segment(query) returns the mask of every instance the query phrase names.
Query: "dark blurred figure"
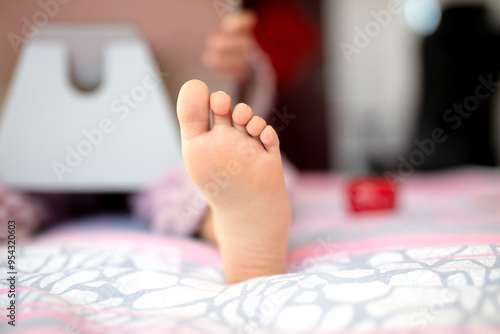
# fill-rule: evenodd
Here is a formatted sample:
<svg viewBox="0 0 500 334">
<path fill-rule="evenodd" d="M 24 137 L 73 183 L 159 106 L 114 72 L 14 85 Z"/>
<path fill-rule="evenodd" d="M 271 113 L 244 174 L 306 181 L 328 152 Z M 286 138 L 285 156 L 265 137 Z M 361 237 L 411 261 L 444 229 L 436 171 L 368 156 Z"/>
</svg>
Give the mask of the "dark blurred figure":
<svg viewBox="0 0 500 334">
<path fill-rule="evenodd" d="M 264 51 L 269 54 L 277 75 L 278 93 L 276 104 L 276 109 L 268 121 L 277 131 L 280 138 L 281 149 L 292 162 L 296 166 L 301 170 L 324 170 L 329 168 L 328 137 L 328 127 L 326 105 L 323 96 L 323 58 L 321 31 L 321 0 L 245 0 L 245 6 L 255 10 L 259 18 L 259 22 L 256 31 L 256 37 Z"/>
<path fill-rule="evenodd" d="M 417 169 L 430 170 L 469 164 L 492 166 L 496 164 L 493 146 L 493 98 L 491 82 L 497 82 L 500 72 L 500 36 L 488 23 L 485 6 L 465 6 L 463 7 L 451 7 L 443 12 L 441 24 L 436 33 L 425 39 L 423 46 L 423 99 L 416 136 L 420 141 L 432 137 L 431 132 L 437 128 L 443 129 L 447 138 L 443 143 L 436 144 L 435 152 L 426 156 L 425 161 Z M 471 96 L 478 98 L 476 88 L 480 85 L 486 86 L 479 91 L 482 96 L 489 95 L 475 106 L 473 98 L 466 99 Z M 466 106 L 462 107 L 463 111 L 454 111 L 466 102 Z M 411 150 L 419 150 L 415 145 Z"/>
</svg>

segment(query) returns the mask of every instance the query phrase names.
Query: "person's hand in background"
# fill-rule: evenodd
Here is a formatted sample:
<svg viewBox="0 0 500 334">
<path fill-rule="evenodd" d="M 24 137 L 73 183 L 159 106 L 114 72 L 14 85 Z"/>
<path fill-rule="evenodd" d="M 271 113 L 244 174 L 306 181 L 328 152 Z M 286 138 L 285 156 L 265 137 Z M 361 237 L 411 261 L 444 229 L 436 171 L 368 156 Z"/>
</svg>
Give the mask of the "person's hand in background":
<svg viewBox="0 0 500 334">
<path fill-rule="evenodd" d="M 257 23 L 257 17 L 253 11 L 247 10 L 230 13 L 223 17 L 220 23 L 218 30 L 209 36 L 202 57 L 202 61 L 206 66 L 229 79 L 240 83 L 244 82 L 251 72 L 251 56 L 254 49 L 257 44 L 253 31 Z"/>
</svg>

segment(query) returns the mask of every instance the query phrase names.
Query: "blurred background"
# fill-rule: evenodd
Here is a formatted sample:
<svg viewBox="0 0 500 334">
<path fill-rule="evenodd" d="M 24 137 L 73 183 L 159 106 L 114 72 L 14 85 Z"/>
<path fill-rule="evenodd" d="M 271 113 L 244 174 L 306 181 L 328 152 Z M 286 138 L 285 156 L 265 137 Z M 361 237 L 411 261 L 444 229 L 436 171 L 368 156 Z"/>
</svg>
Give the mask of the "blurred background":
<svg viewBox="0 0 500 334">
<path fill-rule="evenodd" d="M 416 169 L 431 170 L 466 164 L 495 165 L 500 162 L 500 106 L 495 87 L 485 87 L 479 92 L 489 97 L 479 100 L 475 89 L 482 84 L 480 77 L 487 81 L 500 81 L 500 2 L 475 0 L 323 0 L 246 0 L 247 5 L 257 11 L 260 19 L 257 35 L 262 47 L 270 54 L 278 76 L 278 110 L 285 108 L 295 117 L 280 133 L 283 151 L 299 168 L 308 170 L 331 169 L 360 173 L 375 173 L 398 168 L 404 160 Z M 434 129 L 442 129 L 447 140 L 436 144 L 431 154 L 416 152 L 422 150 L 414 141 L 424 142 L 431 139 Z M 455 111 L 455 106 L 464 105 L 462 114 Z"/>
<path fill-rule="evenodd" d="M 272 116 L 281 122 L 276 124 L 284 152 L 300 170 L 340 170 L 358 173 L 379 172 L 396 168 L 413 157 L 418 163 L 410 163 L 417 169 L 436 169 L 465 164 L 497 165 L 500 160 L 500 112 L 495 82 L 499 81 L 500 61 L 500 1 L 489 0 L 244 0 L 244 6 L 255 10 L 260 20 L 255 33 L 261 46 L 270 56 L 277 75 L 277 93 Z M 45 0 L 43 4 L 58 1 L 59 9 L 50 21 L 79 22 L 131 22 L 136 24 L 154 47 L 155 55 L 165 72 L 165 80 L 174 103 L 181 84 L 194 76 L 207 81 L 214 90 L 221 86 L 200 61 L 200 55 L 209 32 L 216 29 L 220 17 L 214 9 L 218 0 L 176 2 L 152 0 L 133 6 L 131 1 L 118 7 L 114 1 Z M 8 37 L 9 32 L 23 36 L 25 20 L 40 11 L 40 1 L 30 0 L 11 5 L 5 1 L 0 4 L 0 50 L 0 102 L 4 99 L 18 54 Z M 447 141 L 435 145 L 432 154 L 411 154 L 422 149 L 414 141 L 430 139 L 434 129 L 443 129 Z M 490 84 L 479 91 L 488 98 L 478 100 L 476 90 L 484 81 Z M 469 103 L 466 110 L 459 113 L 454 106 Z M 190 29 L 197 24 L 202 24 L 209 29 Z"/>
<path fill-rule="evenodd" d="M 214 7 L 213 1 L 196 0 L 182 1 L 149 0 L 145 2 L 133 0 L 118 1 L 114 0 L 26 0 L 21 2 L 11 3 L 7 1 L 0 2 L 0 55 L 0 101 L 2 101 L 6 91 L 22 46 L 29 39 L 29 35 L 38 28 L 53 23 L 132 23 L 150 44 L 161 68 L 171 96 L 175 96 L 184 82 L 192 78 L 197 77 L 217 87 L 217 80 L 201 62 L 200 57 L 209 34 L 217 29 L 220 18 Z"/>
</svg>

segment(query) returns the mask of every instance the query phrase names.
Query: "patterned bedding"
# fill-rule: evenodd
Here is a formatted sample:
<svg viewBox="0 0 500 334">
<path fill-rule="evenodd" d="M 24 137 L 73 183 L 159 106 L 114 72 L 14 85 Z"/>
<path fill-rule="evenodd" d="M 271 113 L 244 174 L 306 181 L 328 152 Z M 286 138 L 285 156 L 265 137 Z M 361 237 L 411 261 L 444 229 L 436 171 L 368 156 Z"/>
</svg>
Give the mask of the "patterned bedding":
<svg viewBox="0 0 500 334">
<path fill-rule="evenodd" d="M 397 209 L 389 212 L 355 214 L 348 211 L 345 195 L 348 178 L 337 175 L 315 174 L 304 175 L 291 195 L 294 217 L 290 238 L 289 273 L 282 275 L 258 278 L 234 285 L 225 285 L 219 253 L 215 248 L 197 239 L 152 235 L 140 223 L 123 216 L 100 216 L 86 218 L 55 229 L 17 246 L 16 311 L 15 326 L 8 325 L 9 285 L 5 280 L 0 281 L 1 333 L 34 333 L 73 334 L 96 333 L 413 333 L 500 333 L 500 170 L 468 168 L 411 177 L 399 187 Z M 6 245 L 2 245 L 1 277 L 7 277 Z"/>
</svg>

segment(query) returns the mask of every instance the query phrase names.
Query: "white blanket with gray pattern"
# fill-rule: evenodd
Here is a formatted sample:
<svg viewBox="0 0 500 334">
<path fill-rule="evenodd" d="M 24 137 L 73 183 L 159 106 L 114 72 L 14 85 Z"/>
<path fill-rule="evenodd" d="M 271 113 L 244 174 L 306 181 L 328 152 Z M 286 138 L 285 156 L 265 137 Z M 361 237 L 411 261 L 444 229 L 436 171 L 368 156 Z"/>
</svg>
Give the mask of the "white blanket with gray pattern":
<svg viewBox="0 0 500 334">
<path fill-rule="evenodd" d="M 1 333 L 51 333 L 55 334 L 106 333 L 431 333 L 500 333 L 500 171 L 467 169 L 410 178 L 400 189 L 397 211 L 376 214 L 351 214 L 344 206 L 345 177 L 316 174 L 305 176 L 292 196 L 294 220 L 290 235 L 289 274 L 258 278 L 234 285 L 225 284 L 218 250 L 200 240 L 154 235 L 140 229 L 129 217 L 103 216 L 84 219 L 17 244 L 14 287 L 5 279 L 0 282 Z M 13 287 L 15 291 L 15 326 L 9 325 L 8 308 Z M 9 276 L 6 245 L 2 245 L 1 277 Z"/>
</svg>

